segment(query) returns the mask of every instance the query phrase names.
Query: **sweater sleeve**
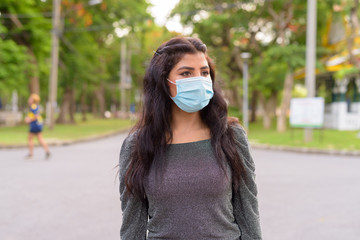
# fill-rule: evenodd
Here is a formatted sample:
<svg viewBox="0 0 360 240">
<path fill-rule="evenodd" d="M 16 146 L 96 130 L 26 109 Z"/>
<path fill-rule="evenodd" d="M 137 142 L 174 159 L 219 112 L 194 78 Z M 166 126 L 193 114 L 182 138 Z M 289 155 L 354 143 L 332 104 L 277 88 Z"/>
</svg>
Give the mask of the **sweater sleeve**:
<svg viewBox="0 0 360 240">
<path fill-rule="evenodd" d="M 241 159 L 244 163 L 246 174 L 243 178 L 238 191 L 234 193 L 233 200 L 233 206 L 234 216 L 237 223 L 241 232 L 241 240 L 262 240 L 261 232 L 259 214 L 258 208 L 257 191 L 257 187 L 255 181 L 255 165 L 253 159 L 251 155 L 246 133 L 240 125 L 232 127 L 234 131 L 236 140 L 238 144 L 238 150 Z"/>
<path fill-rule="evenodd" d="M 126 191 L 125 179 L 125 175 L 131 161 L 130 157 L 132 149 L 134 145 L 134 134 L 130 134 L 124 141 L 121 148 L 119 162 L 119 169 L 120 187 L 119 185 L 122 214 L 122 223 L 120 231 L 120 240 L 137 240 L 146 239 L 148 213 L 146 204 L 136 197 L 132 195 Z"/>
</svg>

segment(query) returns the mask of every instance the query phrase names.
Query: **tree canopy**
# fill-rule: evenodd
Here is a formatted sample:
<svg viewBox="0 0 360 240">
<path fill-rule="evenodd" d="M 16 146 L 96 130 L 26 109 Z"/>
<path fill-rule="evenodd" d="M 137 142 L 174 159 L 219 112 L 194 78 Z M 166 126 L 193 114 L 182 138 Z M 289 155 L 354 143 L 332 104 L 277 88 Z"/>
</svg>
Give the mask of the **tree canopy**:
<svg viewBox="0 0 360 240">
<path fill-rule="evenodd" d="M 260 105 L 265 111 L 265 120 L 269 123 L 278 105 L 285 106 L 289 100 L 286 96 L 290 96 L 295 79 L 293 73 L 305 66 L 306 22 L 307 1 L 298 0 L 279 0 L 275 1 L 255 0 L 238 1 L 234 0 L 211 1 L 205 0 L 181 0 L 173 10 L 170 17 L 179 16 L 182 24 L 192 29 L 191 35 L 202 39 L 207 45 L 210 56 L 214 58 L 217 68 L 217 79 L 221 84 L 230 106 L 241 107 L 241 90 L 243 60 L 240 56 L 240 52 L 249 52 L 253 55 L 250 61 L 250 85 L 252 109 L 256 109 Z M 60 108 L 59 122 L 74 122 L 72 113 L 81 109 L 84 113 L 90 111 L 101 116 L 104 110 L 120 108 L 120 61 L 121 43 L 126 46 L 126 79 L 131 82 L 132 88 L 121 94 L 126 94 L 127 107 L 132 103 L 140 105 L 140 90 L 145 70 L 155 48 L 164 41 L 180 33 L 170 32 L 164 27 L 156 25 L 148 10 L 150 3 L 146 0 L 134 0 L 130 1 L 106 0 L 98 1 L 93 5 L 94 1 L 82 0 L 61 0 L 61 22 L 59 56 L 58 104 Z M 16 90 L 24 100 L 31 92 L 39 92 L 44 102 L 48 97 L 48 86 L 50 69 L 52 0 L 2 0 L 0 5 L 0 97 L 4 100 L 9 99 L 12 91 Z M 318 60 L 344 49 L 324 49 L 324 39 L 329 27 L 329 19 L 335 16 L 350 16 L 354 29 L 358 23 L 358 5 L 356 0 L 318 1 L 317 36 Z M 354 56 L 350 56 L 355 69 L 342 71 L 335 76 L 350 74 L 358 71 L 360 65 Z M 351 48 L 355 38 L 354 34 L 349 34 L 347 48 Z"/>
</svg>

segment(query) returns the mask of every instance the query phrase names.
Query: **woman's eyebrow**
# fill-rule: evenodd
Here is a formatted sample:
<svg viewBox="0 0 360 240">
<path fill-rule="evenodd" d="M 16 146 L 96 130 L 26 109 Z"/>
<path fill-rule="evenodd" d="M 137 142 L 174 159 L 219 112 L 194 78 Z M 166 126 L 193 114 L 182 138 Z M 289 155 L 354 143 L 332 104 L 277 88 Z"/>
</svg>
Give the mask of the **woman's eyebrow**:
<svg viewBox="0 0 360 240">
<path fill-rule="evenodd" d="M 183 69 L 190 70 L 195 70 L 195 68 L 186 66 L 183 66 L 177 69 L 178 70 L 185 70 Z"/>
<path fill-rule="evenodd" d="M 187 70 L 195 70 L 195 68 L 187 66 L 183 66 L 177 69 L 178 70 L 182 70 L 186 69 Z M 209 67 L 207 66 L 202 66 L 204 67 L 199 68 L 203 70 L 204 69 L 209 69 Z"/>
</svg>

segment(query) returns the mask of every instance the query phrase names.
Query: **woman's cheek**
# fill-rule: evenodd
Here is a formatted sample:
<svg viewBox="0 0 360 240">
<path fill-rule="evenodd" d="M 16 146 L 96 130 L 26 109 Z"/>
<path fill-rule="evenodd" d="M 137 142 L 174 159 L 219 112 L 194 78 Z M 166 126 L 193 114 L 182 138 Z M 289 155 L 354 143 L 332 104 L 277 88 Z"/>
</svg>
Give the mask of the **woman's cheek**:
<svg viewBox="0 0 360 240">
<path fill-rule="evenodd" d="M 170 83 L 169 86 L 171 97 L 175 97 L 177 93 L 176 85 Z"/>
</svg>

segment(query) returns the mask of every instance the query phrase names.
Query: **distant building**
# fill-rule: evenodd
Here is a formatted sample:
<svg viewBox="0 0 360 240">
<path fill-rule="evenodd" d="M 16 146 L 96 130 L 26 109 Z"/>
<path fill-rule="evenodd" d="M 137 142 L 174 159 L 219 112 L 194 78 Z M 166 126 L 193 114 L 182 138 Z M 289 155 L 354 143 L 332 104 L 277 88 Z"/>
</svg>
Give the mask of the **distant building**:
<svg viewBox="0 0 360 240">
<path fill-rule="evenodd" d="M 360 130 L 360 70 L 350 63 L 350 56 L 347 42 L 351 33 L 350 28 L 350 24 L 342 12 L 334 12 L 328 20 L 327 30 L 322 40 L 322 46 L 329 50 L 333 53 L 319 61 L 323 62 L 324 68 L 316 70 L 316 80 L 317 78 L 316 89 L 318 95 L 321 91 L 325 94 L 325 103 L 324 126 L 327 128 L 342 130 Z M 360 34 L 357 30 L 352 50 L 353 55 L 360 58 Z M 300 69 L 295 74 L 295 78 L 300 79 L 305 77 L 305 73 L 304 69 Z"/>
</svg>

